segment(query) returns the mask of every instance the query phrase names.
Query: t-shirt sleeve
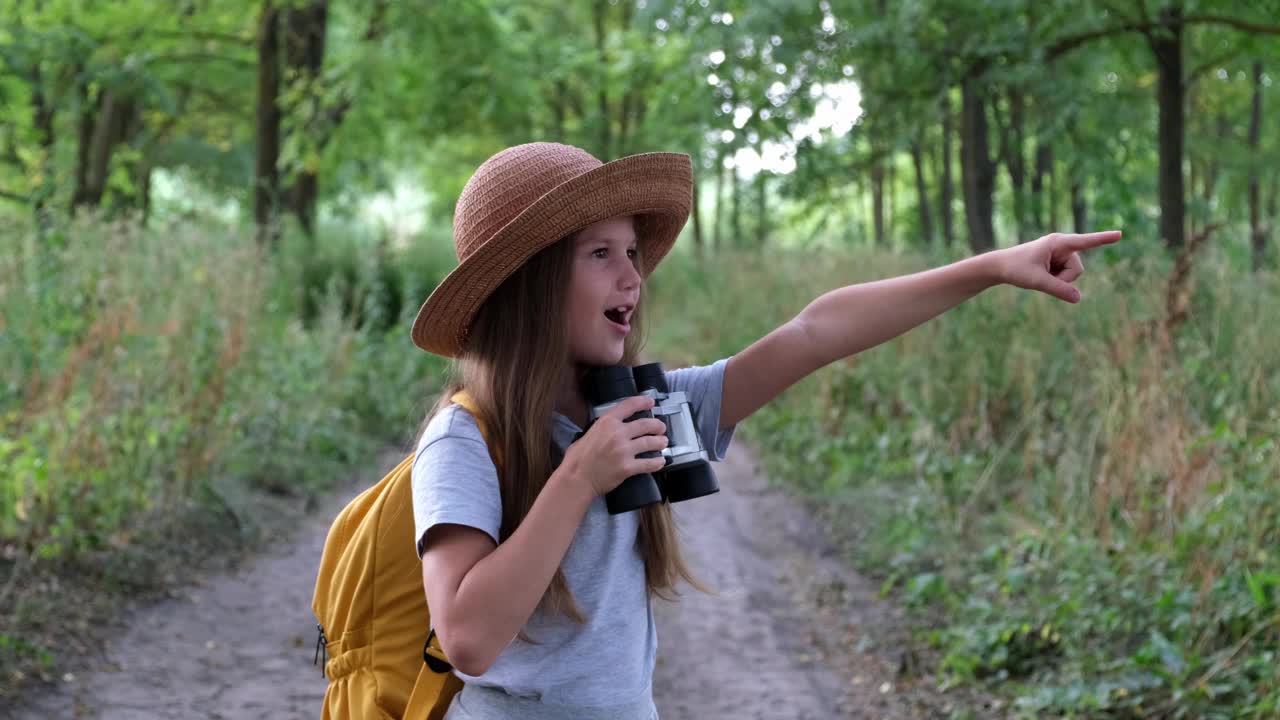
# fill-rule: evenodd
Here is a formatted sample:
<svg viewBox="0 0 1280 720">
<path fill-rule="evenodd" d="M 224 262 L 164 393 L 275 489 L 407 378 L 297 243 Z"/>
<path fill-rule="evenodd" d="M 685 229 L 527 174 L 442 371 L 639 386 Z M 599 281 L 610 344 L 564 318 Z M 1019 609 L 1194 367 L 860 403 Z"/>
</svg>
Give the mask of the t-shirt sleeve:
<svg viewBox="0 0 1280 720">
<path fill-rule="evenodd" d="M 673 392 L 686 392 L 696 420 L 697 429 L 704 448 L 713 461 L 723 460 L 731 441 L 737 425 L 720 428 L 720 412 L 722 399 L 724 372 L 730 358 L 725 358 L 707 366 L 696 366 L 665 372 L 669 389 Z"/>
<path fill-rule="evenodd" d="M 482 439 L 465 432 L 432 433 L 430 426 L 419 447 L 412 471 L 412 492 L 415 523 L 415 546 L 420 557 L 423 549 L 422 542 L 429 528 L 442 523 L 465 525 L 484 531 L 498 544 L 502 515 L 501 497 L 496 468 Z M 455 421 L 449 424 L 456 426 L 462 424 Z"/>
</svg>

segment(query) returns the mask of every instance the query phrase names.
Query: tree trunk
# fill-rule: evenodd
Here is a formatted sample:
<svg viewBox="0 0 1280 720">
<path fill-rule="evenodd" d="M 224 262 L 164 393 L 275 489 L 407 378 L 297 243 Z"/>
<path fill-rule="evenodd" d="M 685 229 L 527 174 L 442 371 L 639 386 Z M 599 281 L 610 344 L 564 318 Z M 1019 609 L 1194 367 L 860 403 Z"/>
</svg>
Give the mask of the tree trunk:
<svg viewBox="0 0 1280 720">
<path fill-rule="evenodd" d="M 303 97 L 319 96 L 319 90 L 316 86 L 323 66 L 327 25 L 328 0 L 312 0 L 306 4 L 291 6 L 283 15 L 286 76 L 304 88 Z M 318 190 L 318 169 L 306 159 L 294 175 L 293 185 L 283 193 L 306 235 L 314 237 Z M 317 155 L 327 138 L 328 129 L 324 127 L 324 119 L 314 116 L 306 118 L 295 118 L 298 131 L 311 135 L 303 145 L 310 146 Z M 299 113 L 298 108 L 290 108 L 291 113 Z"/>
<path fill-rule="evenodd" d="M 1047 230 L 1050 232 L 1057 232 L 1059 225 L 1059 217 L 1058 213 L 1059 205 L 1057 192 L 1058 186 L 1058 176 L 1056 172 L 1056 164 L 1051 158 L 1048 179 L 1047 199 L 1048 211 L 1048 225 Z"/>
<path fill-rule="evenodd" d="M 912 143 L 911 152 L 915 171 L 919 218 L 923 242 L 928 246 L 933 246 L 933 232 L 931 215 L 929 207 L 929 198 L 923 164 L 923 152 L 920 140 L 918 138 Z"/>
<path fill-rule="evenodd" d="M 1023 147 L 1024 102 L 1021 92 L 1012 88 L 1008 92 L 1009 116 L 1007 124 L 999 121 L 998 125 L 1001 155 L 1009 177 L 1014 209 L 1014 232 L 1019 241 L 1023 241 L 1022 235 L 1025 224 L 1025 193 L 1026 177 Z M 997 120 L 1001 120 L 998 105 L 993 104 L 993 111 Z"/>
<path fill-rule="evenodd" d="M 611 139 L 611 125 L 608 106 L 607 83 L 602 80 L 598 94 L 598 119 L 600 130 L 600 159 L 606 162 L 610 161 Z M 605 16 L 608 6 L 607 0 L 597 0 L 593 5 L 593 17 L 600 73 L 606 73 L 609 65 L 605 50 Z"/>
<path fill-rule="evenodd" d="M 741 182 L 737 170 L 736 163 L 730 174 L 732 203 L 731 218 L 731 224 L 733 235 L 731 240 L 735 248 L 741 247 L 743 241 L 743 237 L 741 225 L 741 205 L 740 201 L 741 189 Z"/>
<path fill-rule="evenodd" d="M 632 100 L 628 107 L 629 126 L 631 129 L 627 142 L 630 149 L 632 145 L 631 138 L 635 137 L 637 133 L 643 131 L 643 124 L 646 111 L 648 98 L 646 93 L 639 91 L 633 87 Z M 633 152 L 629 149 L 628 153 Z"/>
<path fill-rule="evenodd" d="M 1194 156 L 1188 159 L 1187 179 L 1186 184 L 1194 196 L 1195 189 L 1198 185 L 1199 176 L 1198 173 L 1198 165 Z M 1189 229 L 1194 233 L 1195 229 L 1194 216 L 1188 220 L 1190 227 Z"/>
<path fill-rule="evenodd" d="M 128 175 L 134 187 L 134 194 L 120 198 L 119 202 L 121 206 L 141 211 L 141 220 L 145 226 L 147 218 L 150 189 L 151 160 L 146 153 L 148 140 L 144 131 L 143 118 L 137 100 L 132 100 L 126 116 L 116 144 L 127 144 L 135 151 L 123 164 L 123 169 Z"/>
<path fill-rule="evenodd" d="M 633 124 L 634 114 L 633 108 L 646 94 L 647 78 L 643 71 L 629 78 L 618 109 L 618 133 L 614 142 L 616 155 L 620 157 L 632 154 L 631 138 L 637 126 Z M 632 20 L 637 3 L 625 2 L 621 4 L 621 21 L 619 26 L 623 33 L 629 33 L 632 29 Z M 642 28 L 639 33 L 648 42 L 648 32 Z"/>
<path fill-rule="evenodd" d="M 875 241 L 875 192 L 870 193 L 863 193 L 858 196 L 860 201 L 864 195 L 868 203 L 862 216 L 864 223 L 862 238 L 871 237 Z"/>
<path fill-rule="evenodd" d="M 699 198 L 700 160 L 700 150 L 693 152 L 694 165 L 692 173 L 692 196 L 691 215 L 695 255 L 699 258 L 704 257 L 703 234 Z"/>
<path fill-rule="evenodd" d="M 632 79 L 633 85 L 623 95 L 619 112 L 619 124 L 617 142 L 617 151 L 620 158 L 630 154 L 630 137 L 631 129 L 630 125 L 632 114 L 631 109 L 636 97 L 636 90 L 634 85 L 637 81 Z"/>
<path fill-rule="evenodd" d="M 32 99 L 33 109 L 33 124 L 41 151 L 47 155 L 51 154 L 55 139 L 54 116 L 54 108 L 48 104 L 40 75 L 36 73 L 32 78 L 34 91 Z"/>
<path fill-rule="evenodd" d="M 281 114 L 277 102 L 280 80 L 279 10 L 268 2 L 264 7 L 260 21 L 257 41 L 258 63 L 256 114 L 256 139 L 254 192 L 257 239 L 260 244 L 273 243 L 278 237 L 277 208 L 280 194 L 277 164 L 280 147 Z"/>
<path fill-rule="evenodd" d="M 1023 236 L 1027 231 L 1026 204 L 1026 163 L 1024 157 L 1025 135 L 1025 97 L 1019 89 L 1012 89 L 1010 93 L 1011 115 L 1011 130 L 1012 150 L 1009 160 L 1009 171 L 1013 192 L 1015 223 L 1015 233 L 1019 243 L 1027 240 Z"/>
<path fill-rule="evenodd" d="M 954 238 L 952 205 L 953 201 L 952 139 L 953 127 L 952 113 L 950 105 L 948 88 L 943 94 L 941 103 L 942 119 L 942 175 L 940 191 L 940 217 L 942 225 L 944 244 L 948 249 L 953 246 Z"/>
<path fill-rule="evenodd" d="M 647 104 L 646 97 L 642 94 L 637 94 L 635 103 L 632 124 L 633 128 L 642 128 L 647 108 Z"/>
<path fill-rule="evenodd" d="M 757 218 L 755 247 L 759 249 L 764 247 L 768 233 L 768 223 L 766 199 L 766 172 L 763 166 L 763 135 L 758 133 L 755 145 L 756 156 L 760 159 L 760 165 L 755 179 L 757 196 L 756 201 L 756 214 Z"/>
<path fill-rule="evenodd" d="M 1035 154 L 1035 167 L 1031 180 L 1031 191 L 1032 221 L 1035 226 L 1034 232 L 1046 231 L 1045 216 L 1045 196 L 1046 176 L 1051 176 L 1053 163 L 1052 154 L 1052 147 L 1042 139 L 1037 139 Z"/>
<path fill-rule="evenodd" d="M 756 248 L 763 248 L 769 232 L 766 199 L 766 174 L 762 167 L 758 172 L 756 179 L 757 201 L 757 219 Z"/>
<path fill-rule="evenodd" d="M 1169 7 L 1161 11 L 1162 28 L 1149 36 L 1149 43 L 1157 63 L 1159 118 L 1158 139 L 1159 153 L 1159 196 L 1161 209 L 1160 232 L 1170 250 L 1179 250 L 1185 245 L 1185 192 L 1182 165 L 1184 159 L 1185 121 L 1185 86 L 1183 82 L 1182 39 L 1183 26 L 1181 8 Z"/>
<path fill-rule="evenodd" d="M 315 231 L 316 211 L 318 192 L 318 176 L 315 171 L 307 170 L 300 170 L 295 183 L 285 195 L 291 199 L 291 205 L 305 234 L 310 237 L 314 237 Z"/>
<path fill-rule="evenodd" d="M 94 123 L 94 130 L 89 144 L 85 192 L 83 199 L 84 204 L 91 207 L 99 207 L 104 190 L 106 177 L 115 131 L 114 125 L 119 114 L 118 106 L 121 100 L 112 89 L 103 89 L 99 91 L 97 117 Z"/>
<path fill-rule="evenodd" d="M 714 194 L 714 203 L 712 237 L 712 245 L 713 251 L 719 253 L 722 249 L 722 232 L 723 214 L 722 209 L 724 198 L 724 179 L 725 173 L 724 158 L 721 152 L 717 150 L 716 159 L 716 178 Z"/>
<path fill-rule="evenodd" d="M 878 158 L 873 161 L 871 170 L 874 235 L 874 240 L 876 248 L 884 248 L 887 244 L 885 230 L 885 214 L 884 195 L 885 173 L 882 159 Z"/>
<path fill-rule="evenodd" d="M 1267 207 L 1267 216 L 1268 220 L 1264 232 L 1263 245 L 1264 243 L 1264 257 L 1267 250 L 1267 240 L 1270 234 L 1274 233 L 1278 221 L 1280 221 L 1280 170 L 1277 170 L 1272 173 L 1271 187 Z"/>
<path fill-rule="evenodd" d="M 151 197 L 153 166 L 149 160 L 144 160 L 140 165 L 137 176 L 138 194 L 138 206 L 141 214 L 140 219 L 143 226 L 147 225 L 149 221 L 151 208 Z"/>
<path fill-rule="evenodd" d="M 1212 204 L 1220 174 L 1221 168 L 1217 154 L 1210 154 L 1206 163 L 1202 191 L 1202 200 L 1205 214 L 1203 226 L 1207 226 L 1213 223 L 1212 210 Z M 1215 147 L 1225 147 L 1230 128 L 1228 119 L 1225 113 L 1219 113 L 1216 118 L 1215 128 L 1216 138 Z M 1190 185 L 1190 189 L 1194 194 L 1194 185 Z"/>
<path fill-rule="evenodd" d="M 33 103 L 33 123 L 41 150 L 39 164 L 40 182 L 33 190 L 33 205 L 38 227 L 42 233 L 47 228 L 48 220 L 46 209 L 47 200 L 55 190 L 54 180 L 55 110 L 46 97 L 40 72 L 36 69 L 32 72 Z"/>
<path fill-rule="evenodd" d="M 105 89 L 100 93 L 99 114 L 94 126 L 87 159 L 84 194 L 81 199 L 83 204 L 95 207 L 100 206 L 110 168 L 110 163 L 114 147 L 126 137 L 135 112 L 135 103 L 133 99 L 112 89 Z"/>
<path fill-rule="evenodd" d="M 80 110 L 77 133 L 77 156 L 74 185 L 71 204 L 71 211 L 88 203 L 88 182 L 90 149 L 94 132 L 96 113 L 96 102 L 90 100 L 89 82 L 84 73 L 84 66 L 77 64 L 74 70 L 77 84 Z"/>
<path fill-rule="evenodd" d="M 1248 183 L 1248 194 L 1252 265 L 1252 269 L 1255 273 L 1261 270 L 1265 260 L 1266 236 L 1262 223 L 1262 214 L 1259 170 L 1261 122 L 1262 118 L 1262 62 L 1255 61 L 1252 66 L 1253 84 L 1252 103 L 1248 139 L 1252 161 L 1249 172 Z"/>
<path fill-rule="evenodd" d="M 995 168 L 990 156 L 988 128 L 983 90 L 975 79 L 968 79 L 963 83 L 962 94 L 961 131 L 962 139 L 962 183 L 964 187 L 965 211 L 969 234 L 970 247 L 976 255 L 995 248 L 993 221 L 993 198 L 995 179 Z"/>
<path fill-rule="evenodd" d="M 1081 178 L 1078 173 L 1074 173 L 1071 179 L 1070 188 L 1070 199 L 1074 229 L 1075 233 L 1086 233 L 1087 219 L 1087 201 L 1084 192 Z"/>
<path fill-rule="evenodd" d="M 554 138 L 556 142 L 566 142 L 565 133 L 565 124 L 567 105 L 567 94 L 566 83 L 562 80 L 556 80 L 555 85 L 556 92 L 551 104 L 553 123 Z"/>
<path fill-rule="evenodd" d="M 886 180 L 885 226 L 886 238 L 889 246 L 893 246 L 895 237 L 894 231 L 895 227 L 896 191 L 896 159 L 894 151 L 890 151 L 886 157 L 886 170 L 885 174 Z"/>
</svg>

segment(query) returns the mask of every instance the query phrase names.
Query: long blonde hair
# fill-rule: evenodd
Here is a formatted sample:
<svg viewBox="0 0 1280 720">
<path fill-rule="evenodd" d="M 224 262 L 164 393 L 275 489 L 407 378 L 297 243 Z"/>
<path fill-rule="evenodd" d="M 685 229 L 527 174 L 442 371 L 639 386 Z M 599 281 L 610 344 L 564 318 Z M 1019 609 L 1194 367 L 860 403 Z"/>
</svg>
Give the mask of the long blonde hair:
<svg viewBox="0 0 1280 720">
<path fill-rule="evenodd" d="M 553 442 L 549 427 L 560 387 L 570 360 L 567 318 L 569 288 L 572 272 L 574 237 L 567 237 L 537 253 L 510 277 L 483 304 L 470 324 L 463 354 L 451 362 L 444 389 L 426 421 L 451 403 L 450 397 L 463 386 L 474 399 L 480 417 L 499 453 L 498 473 L 502 505 L 500 541 L 505 541 L 518 527 L 564 454 Z M 697 589 L 708 591 L 691 573 L 680 552 L 672 511 L 666 502 L 642 508 L 638 540 L 645 567 L 647 592 L 668 599 L 677 594 L 675 584 L 681 578 Z M 587 620 L 571 595 L 562 568 L 557 570 L 539 606 L 547 610 L 560 611 L 581 624 Z M 634 365 L 644 343 L 643 282 L 641 296 L 633 314 L 633 326 L 642 329 L 626 336 L 622 364 Z"/>
</svg>

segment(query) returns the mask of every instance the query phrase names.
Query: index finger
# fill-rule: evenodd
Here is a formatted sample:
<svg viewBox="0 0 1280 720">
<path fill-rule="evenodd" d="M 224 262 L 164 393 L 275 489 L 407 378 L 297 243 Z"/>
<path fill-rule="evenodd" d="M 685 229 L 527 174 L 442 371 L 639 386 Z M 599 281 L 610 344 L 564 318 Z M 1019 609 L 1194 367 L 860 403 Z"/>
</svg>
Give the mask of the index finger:
<svg viewBox="0 0 1280 720">
<path fill-rule="evenodd" d="M 637 412 L 650 409 L 654 406 L 654 399 L 647 395 L 637 395 L 624 398 L 606 413 L 619 415 L 621 419 L 625 419 Z"/>
<path fill-rule="evenodd" d="M 1091 248 L 1116 242 L 1121 238 L 1121 231 L 1116 230 L 1082 234 L 1061 234 L 1059 248 L 1074 252 L 1086 250 Z"/>
</svg>

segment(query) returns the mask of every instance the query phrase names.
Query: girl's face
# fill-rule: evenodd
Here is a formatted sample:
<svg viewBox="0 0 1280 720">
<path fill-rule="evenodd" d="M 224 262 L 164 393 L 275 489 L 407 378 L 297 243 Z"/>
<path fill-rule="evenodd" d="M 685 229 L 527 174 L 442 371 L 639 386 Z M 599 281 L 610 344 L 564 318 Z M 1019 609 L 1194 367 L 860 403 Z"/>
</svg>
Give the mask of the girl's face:
<svg viewBox="0 0 1280 720">
<path fill-rule="evenodd" d="M 641 278 L 638 270 L 637 241 L 632 217 L 615 217 L 584 227 L 573 239 L 573 259 L 569 298 L 569 339 L 572 362 L 600 366 L 618 365 L 623 356 L 625 339 L 631 330 L 630 321 L 640 296 Z"/>
</svg>

